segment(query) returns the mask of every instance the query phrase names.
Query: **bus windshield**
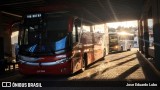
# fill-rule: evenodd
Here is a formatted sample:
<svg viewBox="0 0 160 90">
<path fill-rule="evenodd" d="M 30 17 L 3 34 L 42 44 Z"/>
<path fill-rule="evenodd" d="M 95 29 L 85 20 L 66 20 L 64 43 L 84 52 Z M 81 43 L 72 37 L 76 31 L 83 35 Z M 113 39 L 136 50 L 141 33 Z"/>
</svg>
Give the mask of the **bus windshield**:
<svg viewBox="0 0 160 90">
<path fill-rule="evenodd" d="M 64 49 L 69 48 L 70 44 L 69 43 L 69 35 L 70 35 L 67 31 L 68 25 L 67 18 L 52 18 L 48 17 L 46 21 L 47 22 L 41 22 L 35 21 L 34 24 L 30 24 L 30 23 L 26 25 L 23 25 L 23 30 L 21 30 L 20 35 L 20 42 L 19 40 L 20 47 L 19 52 L 22 53 L 42 54 L 48 54 L 46 55 L 53 54 L 58 54 L 55 52 L 63 50 L 64 52 Z M 35 23 L 36 22 L 38 23 Z"/>
<path fill-rule="evenodd" d="M 110 46 L 113 46 L 118 44 L 118 38 L 117 34 L 110 34 L 109 36 L 109 40 Z"/>
</svg>

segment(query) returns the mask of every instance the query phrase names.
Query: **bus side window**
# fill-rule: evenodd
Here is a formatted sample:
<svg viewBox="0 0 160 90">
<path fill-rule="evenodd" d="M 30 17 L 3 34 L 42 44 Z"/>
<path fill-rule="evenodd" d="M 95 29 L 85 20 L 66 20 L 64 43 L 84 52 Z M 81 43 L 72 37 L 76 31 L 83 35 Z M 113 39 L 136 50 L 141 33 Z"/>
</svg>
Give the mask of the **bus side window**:
<svg viewBox="0 0 160 90">
<path fill-rule="evenodd" d="M 76 30 L 75 26 L 73 26 L 72 37 L 73 44 L 76 43 Z"/>
<path fill-rule="evenodd" d="M 79 37 L 78 39 L 79 33 L 78 29 L 81 27 L 81 21 L 79 19 L 75 19 L 72 33 L 73 37 L 73 43 L 78 42 L 79 42 Z"/>
<path fill-rule="evenodd" d="M 73 36 L 73 40 L 72 38 L 73 42 L 74 43 L 75 43 L 79 41 L 78 36 L 79 32 L 78 31 L 78 26 L 76 24 L 73 28 L 72 34 Z"/>
<path fill-rule="evenodd" d="M 27 46 L 28 42 L 28 29 L 25 29 L 24 36 L 24 44 L 26 44 Z"/>
</svg>

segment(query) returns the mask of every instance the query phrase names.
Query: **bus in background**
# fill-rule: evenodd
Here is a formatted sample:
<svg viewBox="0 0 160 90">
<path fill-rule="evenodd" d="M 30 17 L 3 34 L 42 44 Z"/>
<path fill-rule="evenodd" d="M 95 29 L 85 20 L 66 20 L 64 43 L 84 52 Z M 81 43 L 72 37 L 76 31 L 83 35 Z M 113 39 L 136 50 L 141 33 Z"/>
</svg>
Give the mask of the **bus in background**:
<svg viewBox="0 0 160 90">
<path fill-rule="evenodd" d="M 110 32 L 109 35 L 109 51 L 110 53 L 120 51 L 126 51 L 131 50 L 131 49 L 133 45 L 133 41 L 134 35 L 126 32 Z"/>
<path fill-rule="evenodd" d="M 80 70 L 84 71 L 87 65 L 88 65 L 105 56 L 105 47 L 101 46 L 104 44 L 95 45 L 94 40 L 94 35 L 93 31 L 94 31 L 93 25 L 87 26 L 88 32 L 90 32 L 91 33 L 87 34 L 82 30 L 86 29 L 84 25 L 82 25 L 83 21 L 77 17 L 68 15 L 62 13 L 58 14 L 52 13 L 32 13 L 23 16 L 23 21 L 21 26 L 21 30 L 19 32 L 19 43 L 18 41 L 19 46 L 18 55 L 19 69 L 20 73 L 27 75 L 36 74 L 71 74 L 76 72 Z M 88 36 L 88 38 L 85 37 Z"/>
<path fill-rule="evenodd" d="M 136 34 L 134 37 L 134 43 L 133 47 L 136 48 L 140 47 L 139 46 L 138 36 Z"/>
</svg>

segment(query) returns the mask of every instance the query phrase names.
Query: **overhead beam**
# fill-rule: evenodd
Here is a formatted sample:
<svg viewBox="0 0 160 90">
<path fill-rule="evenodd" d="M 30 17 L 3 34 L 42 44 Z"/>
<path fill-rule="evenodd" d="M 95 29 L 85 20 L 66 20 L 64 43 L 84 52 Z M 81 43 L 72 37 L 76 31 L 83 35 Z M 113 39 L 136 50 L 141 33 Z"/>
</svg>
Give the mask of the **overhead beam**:
<svg viewBox="0 0 160 90">
<path fill-rule="evenodd" d="M 1 13 L 5 14 L 16 17 L 21 18 L 22 18 L 22 16 L 17 14 L 9 13 L 10 12 L 1 11 Z"/>
<path fill-rule="evenodd" d="M 146 13 L 147 15 L 150 8 L 152 5 L 152 0 L 146 0 L 146 4 L 145 2 L 141 15 L 141 16 L 140 20 L 141 18 L 143 21 L 143 19 L 146 15 Z"/>
<path fill-rule="evenodd" d="M 1 6 L 8 6 L 15 5 L 24 4 L 37 2 L 43 1 L 45 0 L 33 0 L 31 1 L 21 2 L 9 3 L 0 5 Z"/>
</svg>

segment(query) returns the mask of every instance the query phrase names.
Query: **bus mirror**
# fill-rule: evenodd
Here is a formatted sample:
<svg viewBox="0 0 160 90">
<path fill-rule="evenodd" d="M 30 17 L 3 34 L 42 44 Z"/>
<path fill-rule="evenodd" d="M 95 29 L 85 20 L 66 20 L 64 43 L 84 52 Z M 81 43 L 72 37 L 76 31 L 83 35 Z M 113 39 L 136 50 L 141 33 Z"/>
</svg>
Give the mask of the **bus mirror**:
<svg viewBox="0 0 160 90">
<path fill-rule="evenodd" d="M 76 18 L 74 24 L 75 22 L 75 26 L 76 25 L 79 27 L 81 27 L 81 20 L 77 18 L 77 20 Z"/>
</svg>

